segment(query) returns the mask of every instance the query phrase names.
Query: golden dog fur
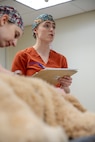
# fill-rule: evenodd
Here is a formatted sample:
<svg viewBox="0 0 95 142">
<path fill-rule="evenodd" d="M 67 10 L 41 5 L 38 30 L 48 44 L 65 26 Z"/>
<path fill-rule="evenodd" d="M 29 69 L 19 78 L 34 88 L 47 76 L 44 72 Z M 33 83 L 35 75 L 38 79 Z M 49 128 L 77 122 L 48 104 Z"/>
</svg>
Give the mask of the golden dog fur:
<svg viewBox="0 0 95 142">
<path fill-rule="evenodd" d="M 40 79 L 20 76 L 12 76 L 5 74 L 0 73 L 0 142 L 68 142 L 67 137 L 70 138 L 76 138 L 84 136 L 95 135 L 95 113 L 88 112 L 79 102 L 74 96 L 67 94 L 66 96 L 62 91 L 58 91 L 57 89 L 46 82 Z"/>
</svg>

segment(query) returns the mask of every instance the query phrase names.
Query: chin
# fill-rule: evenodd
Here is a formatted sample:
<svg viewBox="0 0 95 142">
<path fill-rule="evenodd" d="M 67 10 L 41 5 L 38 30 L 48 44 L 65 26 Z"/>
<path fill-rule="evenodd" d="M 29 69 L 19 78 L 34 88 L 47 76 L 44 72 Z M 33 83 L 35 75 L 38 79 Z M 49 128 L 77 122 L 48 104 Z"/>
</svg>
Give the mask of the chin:
<svg viewBox="0 0 95 142">
<path fill-rule="evenodd" d="M 47 40 L 51 43 L 53 40 L 54 39 L 49 39 Z"/>
<path fill-rule="evenodd" d="M 0 48 L 4 48 L 5 46 L 1 44 L 0 43 Z"/>
</svg>

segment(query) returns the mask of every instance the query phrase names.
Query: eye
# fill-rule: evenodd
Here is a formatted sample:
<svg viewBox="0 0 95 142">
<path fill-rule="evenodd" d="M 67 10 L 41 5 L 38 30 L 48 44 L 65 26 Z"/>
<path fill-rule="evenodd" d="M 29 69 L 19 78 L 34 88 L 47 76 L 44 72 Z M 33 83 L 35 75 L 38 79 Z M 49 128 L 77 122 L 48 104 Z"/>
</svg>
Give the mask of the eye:
<svg viewBox="0 0 95 142">
<path fill-rule="evenodd" d="M 50 28 L 50 25 L 49 24 L 45 24 L 44 27 L 49 28 Z"/>
<path fill-rule="evenodd" d="M 52 28 L 55 29 L 56 28 L 55 24 L 50 22 L 47 22 L 43 24 L 43 28 L 44 27 L 48 29 Z"/>
<path fill-rule="evenodd" d="M 19 38 L 20 35 L 19 32 L 15 32 L 15 38 Z"/>
<path fill-rule="evenodd" d="M 57 28 L 55 27 L 57 26 L 53 25 L 53 29 Z"/>
</svg>

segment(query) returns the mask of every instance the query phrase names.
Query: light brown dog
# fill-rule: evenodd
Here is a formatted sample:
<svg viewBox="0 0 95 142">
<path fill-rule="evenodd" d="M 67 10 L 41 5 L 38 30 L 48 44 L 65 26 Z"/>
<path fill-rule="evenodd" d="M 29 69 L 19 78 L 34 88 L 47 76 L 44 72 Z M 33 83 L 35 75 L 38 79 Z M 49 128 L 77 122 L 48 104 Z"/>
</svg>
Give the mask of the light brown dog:
<svg viewBox="0 0 95 142">
<path fill-rule="evenodd" d="M 61 128 L 56 128 L 56 126 L 58 126 L 62 127 L 65 131 L 69 139 L 70 138 L 75 138 L 83 136 L 95 135 L 95 114 L 87 111 L 79 102 L 74 96 L 70 95 L 64 95 L 61 91 L 59 92 L 58 93 L 57 89 L 44 81 L 40 79 L 28 77 L 18 76 L 11 76 L 4 74 L 0 74 L 0 127 L 0 138 L 1 138 L 0 142 L 12 142 L 14 138 L 18 137 L 17 138 L 14 142 L 28 142 L 28 139 L 30 140 L 29 142 L 65 142 L 67 141 L 66 136 L 64 132 Z M 4 139 L 3 135 L 6 135 L 6 139 Z M 49 125 L 51 126 L 47 126 L 47 124 Z M 9 141 L 5 140 L 9 139 Z"/>
<path fill-rule="evenodd" d="M 14 78 L 13 80 L 16 82 L 16 78 L 8 76 L 7 77 L 4 73 L 4 77 L 3 75 L 1 76 L 7 79 L 9 78 L 9 83 L 10 82 L 9 84 L 7 82 L 8 80 L 2 80 L 0 77 L 0 142 L 67 142 L 67 137 L 64 131 L 61 127 L 53 127 L 46 124 L 34 114 L 34 111 L 22 100 L 18 97 L 17 97 L 15 92 L 14 89 L 15 88 L 12 88 L 13 84 L 11 84 L 11 79 Z M 15 89 L 17 89 L 17 87 L 18 86 L 13 86 L 16 87 Z M 19 90 L 21 89 L 19 85 Z"/>
</svg>

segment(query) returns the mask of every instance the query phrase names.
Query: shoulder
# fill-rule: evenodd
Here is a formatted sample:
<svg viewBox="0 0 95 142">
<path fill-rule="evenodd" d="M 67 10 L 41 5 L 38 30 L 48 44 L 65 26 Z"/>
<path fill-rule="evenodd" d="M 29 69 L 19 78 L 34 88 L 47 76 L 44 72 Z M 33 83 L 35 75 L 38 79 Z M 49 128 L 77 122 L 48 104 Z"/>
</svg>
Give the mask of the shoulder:
<svg viewBox="0 0 95 142">
<path fill-rule="evenodd" d="M 58 59 L 58 57 L 61 58 L 66 59 L 66 57 L 62 54 L 53 50 L 50 51 L 52 55 L 57 57 Z"/>
<path fill-rule="evenodd" d="M 32 53 L 33 48 L 31 47 L 27 47 L 29 48 L 26 48 L 22 50 L 18 51 L 16 55 L 19 56 L 23 56 L 29 54 L 31 51 Z"/>
</svg>

